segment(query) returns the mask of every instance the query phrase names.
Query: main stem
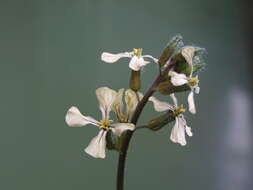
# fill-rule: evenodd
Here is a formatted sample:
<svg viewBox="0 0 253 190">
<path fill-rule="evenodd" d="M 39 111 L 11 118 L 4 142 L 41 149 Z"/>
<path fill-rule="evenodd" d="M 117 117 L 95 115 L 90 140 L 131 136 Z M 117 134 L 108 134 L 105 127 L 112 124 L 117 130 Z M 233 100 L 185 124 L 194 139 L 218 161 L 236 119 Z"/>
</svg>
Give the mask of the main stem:
<svg viewBox="0 0 253 190">
<path fill-rule="evenodd" d="M 137 124 L 138 120 L 143 109 L 148 101 L 149 97 L 151 97 L 156 90 L 158 86 L 162 80 L 164 75 L 166 75 L 172 67 L 174 65 L 172 61 L 170 61 L 168 66 L 161 72 L 159 74 L 153 83 L 147 91 L 142 99 L 138 104 L 132 118 L 131 123 L 133 123 L 135 125 Z M 124 141 L 122 145 L 121 150 L 119 154 L 118 162 L 117 179 L 117 190 L 123 190 L 124 188 L 124 176 L 125 164 L 127 153 L 128 147 L 134 131 L 127 131 L 126 135 L 125 133 Z"/>
</svg>

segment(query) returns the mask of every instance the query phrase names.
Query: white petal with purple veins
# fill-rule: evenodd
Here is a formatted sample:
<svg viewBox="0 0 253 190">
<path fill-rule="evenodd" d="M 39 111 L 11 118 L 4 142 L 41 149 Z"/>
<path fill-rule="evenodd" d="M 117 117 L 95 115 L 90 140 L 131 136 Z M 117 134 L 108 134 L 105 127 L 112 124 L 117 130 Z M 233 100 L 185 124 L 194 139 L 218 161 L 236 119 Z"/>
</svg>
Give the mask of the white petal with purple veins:
<svg viewBox="0 0 253 190">
<path fill-rule="evenodd" d="M 113 133 L 117 136 L 121 136 L 122 133 L 127 130 L 133 131 L 135 129 L 135 125 L 131 123 L 115 123 L 110 125 L 113 127 L 111 129 Z"/>
<path fill-rule="evenodd" d="M 98 126 L 98 121 L 97 121 L 91 117 L 89 116 L 85 116 L 81 114 L 78 108 L 73 106 L 74 107 L 72 107 L 68 110 L 66 115 L 65 118 L 66 123 L 71 127 L 80 127 L 84 126 L 88 124 L 90 124 Z"/>
<path fill-rule="evenodd" d="M 100 130 L 97 136 L 94 137 L 90 142 L 88 146 L 85 150 L 85 152 L 95 158 L 105 158 L 106 142 L 106 137 L 107 131 L 101 130 Z"/>
<path fill-rule="evenodd" d="M 179 143 L 180 145 L 184 146 L 186 145 L 185 132 L 185 128 L 184 123 L 180 118 L 176 117 L 176 121 L 174 127 L 172 129 L 170 137 L 171 141 L 175 143 Z"/>
<path fill-rule="evenodd" d="M 138 71 L 143 67 L 149 63 L 149 62 L 144 60 L 143 57 L 133 56 L 131 60 L 130 61 L 129 66 L 132 70 L 137 71 Z"/>
<path fill-rule="evenodd" d="M 188 83 L 188 82 L 187 78 L 185 74 L 180 74 L 173 71 L 170 71 L 169 74 L 170 77 L 171 75 L 171 83 L 175 86 L 180 86 Z"/>
<path fill-rule="evenodd" d="M 100 109 L 102 113 L 102 119 L 104 120 L 109 119 L 109 114 L 111 110 L 112 105 L 116 97 L 117 93 L 117 92 L 107 87 L 101 87 L 96 90 L 96 94 L 99 104 Z"/>
<path fill-rule="evenodd" d="M 188 96 L 188 101 L 189 111 L 193 114 L 197 113 L 196 112 L 195 104 L 194 99 L 194 93 L 195 92 L 191 91 Z"/>
<path fill-rule="evenodd" d="M 149 101 L 153 102 L 154 108 L 156 111 L 161 112 L 169 110 L 173 110 L 174 109 L 173 106 L 166 102 L 161 101 L 156 98 L 152 96 L 149 98 Z"/>
<path fill-rule="evenodd" d="M 127 52 L 123 53 L 113 54 L 105 52 L 103 52 L 101 56 L 101 60 L 102 60 L 108 63 L 113 63 L 117 61 L 121 58 L 127 57 L 131 57 L 132 56 L 131 53 Z"/>
</svg>

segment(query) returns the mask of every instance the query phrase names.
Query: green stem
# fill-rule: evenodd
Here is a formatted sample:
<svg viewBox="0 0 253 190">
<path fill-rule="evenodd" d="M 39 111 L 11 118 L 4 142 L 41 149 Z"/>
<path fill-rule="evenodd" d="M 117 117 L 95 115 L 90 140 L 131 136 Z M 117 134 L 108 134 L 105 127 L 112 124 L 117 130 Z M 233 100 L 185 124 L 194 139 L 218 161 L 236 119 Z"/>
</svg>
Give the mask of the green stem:
<svg viewBox="0 0 253 190">
<path fill-rule="evenodd" d="M 170 61 L 167 67 L 160 73 L 159 74 L 153 83 L 147 91 L 144 96 L 138 104 L 131 120 L 131 124 L 132 123 L 136 125 L 143 109 L 148 101 L 149 97 L 153 95 L 153 94 L 156 90 L 160 82 L 162 81 L 163 77 L 164 76 L 165 76 L 174 65 L 175 64 L 171 61 Z M 134 131 L 127 131 L 125 135 L 125 138 L 120 151 L 118 161 L 117 180 L 117 190 L 123 190 L 124 188 L 124 176 L 125 164 L 127 153 L 128 147 Z"/>
</svg>

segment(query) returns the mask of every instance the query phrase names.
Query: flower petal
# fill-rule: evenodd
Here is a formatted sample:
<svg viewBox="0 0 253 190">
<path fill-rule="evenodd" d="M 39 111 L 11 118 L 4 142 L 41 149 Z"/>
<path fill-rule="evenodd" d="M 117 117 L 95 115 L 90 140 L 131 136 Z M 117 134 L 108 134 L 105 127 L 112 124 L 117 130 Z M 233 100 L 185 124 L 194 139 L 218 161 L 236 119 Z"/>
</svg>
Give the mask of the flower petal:
<svg viewBox="0 0 253 190">
<path fill-rule="evenodd" d="M 100 130 L 98 135 L 93 138 L 90 142 L 88 146 L 85 150 L 85 152 L 95 158 L 105 158 L 106 142 L 106 137 L 107 131 L 101 130 Z"/>
<path fill-rule="evenodd" d="M 149 63 L 149 62 L 144 60 L 143 57 L 133 56 L 131 60 L 130 61 L 129 66 L 132 70 L 137 71 L 138 71 L 143 67 Z"/>
<path fill-rule="evenodd" d="M 105 52 L 103 52 L 101 56 L 101 60 L 103 60 L 105 62 L 109 63 L 113 63 L 117 61 L 121 58 L 127 57 L 131 57 L 132 56 L 131 53 L 127 52 L 123 53 L 113 54 Z"/>
<path fill-rule="evenodd" d="M 124 105 L 122 98 L 123 99 L 124 90 L 123 88 L 118 91 L 112 106 L 112 110 L 118 115 L 122 115 L 121 116 L 125 114 L 123 113 Z"/>
<path fill-rule="evenodd" d="M 187 135 L 191 137 L 192 135 L 193 137 L 193 132 L 192 134 L 191 129 L 189 126 L 185 126 L 185 128 Z"/>
<path fill-rule="evenodd" d="M 135 129 L 135 125 L 131 123 L 115 123 L 110 125 L 114 128 L 111 128 L 111 129 L 116 136 L 121 136 L 121 135 L 124 131 L 129 130 L 133 131 Z"/>
<path fill-rule="evenodd" d="M 180 86 L 188 83 L 188 82 L 187 78 L 185 74 L 180 74 L 176 72 L 172 71 L 170 71 L 169 74 L 170 77 L 171 75 L 171 83 L 175 86 Z"/>
<path fill-rule="evenodd" d="M 194 89 L 194 93 L 199 94 L 200 91 L 200 87 L 198 86 L 196 86 L 192 89 Z"/>
<path fill-rule="evenodd" d="M 126 107 L 128 118 L 128 119 L 132 119 L 131 118 L 134 112 L 139 101 L 143 98 L 143 94 L 139 92 L 138 93 L 138 98 L 136 92 L 132 91 L 134 90 L 129 89 L 125 91 L 125 99 Z"/>
<path fill-rule="evenodd" d="M 141 57 L 145 58 L 146 57 L 151 59 L 156 63 L 158 63 L 158 59 L 153 57 L 154 56 L 148 55 L 144 55 Z"/>
<path fill-rule="evenodd" d="M 111 110 L 112 105 L 116 97 L 117 93 L 117 92 L 107 87 L 101 87 L 96 90 L 96 94 L 99 104 L 100 109 L 102 113 L 102 116 L 103 120 L 109 119 L 109 114 Z"/>
<path fill-rule="evenodd" d="M 179 143 L 180 145 L 184 146 L 186 145 L 185 132 L 185 127 L 182 121 L 179 117 L 176 117 L 175 119 L 176 121 L 174 127 L 172 129 L 170 137 L 171 141 L 175 143 Z"/>
<path fill-rule="evenodd" d="M 66 115 L 65 118 L 66 123 L 71 127 L 80 127 L 84 126 L 88 124 L 92 124 L 93 125 L 98 126 L 98 121 L 97 121 L 91 117 L 89 116 L 85 116 L 81 114 L 78 108 L 73 106 L 74 107 L 72 107 L 68 110 Z"/>
<path fill-rule="evenodd" d="M 173 106 L 166 102 L 163 102 L 152 96 L 149 98 L 149 101 L 153 102 L 154 108 L 157 112 L 161 112 L 169 110 L 173 110 Z"/>
<path fill-rule="evenodd" d="M 197 113 L 196 112 L 195 104 L 194 99 L 194 93 L 195 92 L 191 91 L 188 96 L 188 101 L 189 111 L 193 114 Z"/>
<path fill-rule="evenodd" d="M 176 97 L 174 93 L 169 96 L 172 98 L 174 104 L 175 105 L 173 106 L 177 108 L 178 106 L 178 102 Z"/>
<path fill-rule="evenodd" d="M 194 48 L 196 47 L 189 46 L 185 46 L 187 47 L 183 47 L 181 52 L 188 64 L 192 65 L 192 60 L 196 49 Z"/>
</svg>

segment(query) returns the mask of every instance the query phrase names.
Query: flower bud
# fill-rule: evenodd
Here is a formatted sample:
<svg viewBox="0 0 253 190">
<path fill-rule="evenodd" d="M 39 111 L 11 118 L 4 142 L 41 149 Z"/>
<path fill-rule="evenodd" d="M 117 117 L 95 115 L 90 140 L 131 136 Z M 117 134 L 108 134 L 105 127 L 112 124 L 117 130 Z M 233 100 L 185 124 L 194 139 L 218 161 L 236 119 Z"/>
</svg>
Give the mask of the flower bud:
<svg viewBox="0 0 253 190">
<path fill-rule="evenodd" d="M 192 65 L 189 65 L 184 58 L 181 53 L 179 53 L 173 57 L 172 60 L 173 60 L 175 64 L 174 71 L 178 73 L 182 73 L 186 75 L 187 76 L 189 76 L 192 71 Z"/>
<path fill-rule="evenodd" d="M 165 81 L 160 83 L 158 87 L 158 90 L 161 94 L 166 95 L 171 95 L 169 94 L 180 92 L 187 91 L 191 90 L 189 86 L 187 84 L 180 86 L 173 86 L 170 80 L 168 79 L 166 80 Z"/>
<path fill-rule="evenodd" d="M 193 62 L 193 74 L 196 75 L 196 74 L 204 69 L 206 64 L 202 56 L 196 55 L 195 57 L 194 55 Z"/>
<path fill-rule="evenodd" d="M 174 121 L 175 119 L 175 118 L 172 111 L 168 111 L 168 112 L 164 114 L 149 121 L 149 122 L 146 127 L 151 130 L 156 131 L 160 130 L 162 128 L 167 124 L 170 122 Z"/>
<path fill-rule="evenodd" d="M 205 64 L 203 60 L 203 55 L 205 51 L 205 49 L 199 47 L 193 46 L 184 46 L 177 54 L 173 56 L 172 60 L 173 60 L 175 64 L 174 71 L 178 73 L 182 73 L 188 76 L 192 73 L 196 74 L 199 71 L 204 68 Z"/>
<path fill-rule="evenodd" d="M 158 62 L 159 62 L 160 66 L 162 66 L 166 64 L 166 63 L 172 55 L 176 53 L 182 46 L 183 48 L 183 44 L 182 37 L 181 35 L 177 35 L 173 37 L 169 42 L 161 55 Z"/>
</svg>

